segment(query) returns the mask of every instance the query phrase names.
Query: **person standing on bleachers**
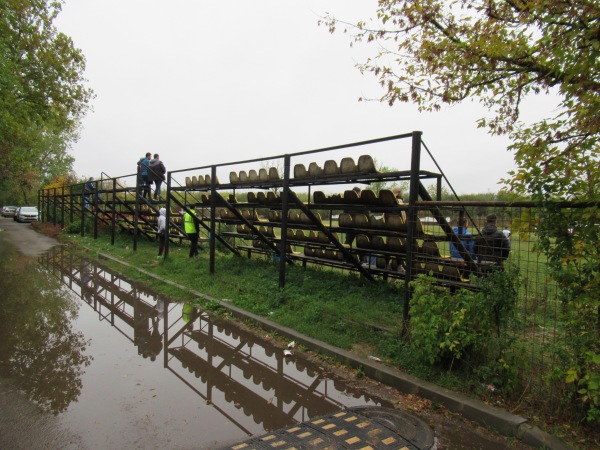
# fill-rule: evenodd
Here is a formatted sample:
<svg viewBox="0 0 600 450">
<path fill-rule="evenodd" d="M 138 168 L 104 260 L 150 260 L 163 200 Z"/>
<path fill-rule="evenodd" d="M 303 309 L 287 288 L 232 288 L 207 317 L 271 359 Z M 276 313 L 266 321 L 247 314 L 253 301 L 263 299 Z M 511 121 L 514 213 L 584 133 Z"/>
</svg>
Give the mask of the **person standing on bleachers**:
<svg viewBox="0 0 600 450">
<path fill-rule="evenodd" d="M 148 177 L 148 169 L 149 169 L 151 153 L 147 152 L 144 157 L 139 159 L 138 164 L 137 171 L 139 179 L 138 182 L 142 197 L 146 198 L 150 201 L 150 187 Z"/>
<path fill-rule="evenodd" d="M 154 200 L 159 200 L 161 192 L 161 184 L 165 181 L 165 177 L 166 169 L 163 163 L 159 158 L 159 154 L 155 153 L 152 160 L 149 162 L 148 177 L 148 182 L 150 185 L 154 183 L 156 187 L 153 195 Z"/>
</svg>

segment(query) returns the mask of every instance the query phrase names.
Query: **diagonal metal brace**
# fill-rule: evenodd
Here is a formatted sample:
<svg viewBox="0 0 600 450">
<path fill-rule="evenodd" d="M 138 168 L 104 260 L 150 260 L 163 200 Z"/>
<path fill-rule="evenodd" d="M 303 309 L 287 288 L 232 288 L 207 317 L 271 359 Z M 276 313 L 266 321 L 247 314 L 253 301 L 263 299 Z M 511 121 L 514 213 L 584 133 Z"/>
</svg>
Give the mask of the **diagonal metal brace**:
<svg viewBox="0 0 600 450">
<path fill-rule="evenodd" d="M 240 220 L 251 229 L 254 234 L 264 243 L 272 250 L 281 257 L 281 252 L 279 248 L 263 234 L 251 223 L 243 216 L 237 208 L 236 208 L 228 201 L 218 192 L 216 194 L 221 203 L 229 209 Z M 286 261 L 291 264 L 294 262 L 290 258 L 286 256 Z"/>
<path fill-rule="evenodd" d="M 351 262 L 360 272 L 364 276 L 370 281 L 374 281 L 374 279 L 370 272 L 365 269 L 361 264 L 348 250 L 318 218 L 314 214 L 298 197 L 293 191 L 289 190 L 290 199 L 296 204 L 301 211 L 305 213 L 310 220 L 316 225 L 319 230 L 323 232 L 336 247 L 343 254 L 347 261 Z"/>
<path fill-rule="evenodd" d="M 238 256 L 242 256 L 241 255 L 238 250 L 221 237 L 220 235 L 215 233 L 215 237 L 225 246 L 231 251 Z M 190 209 L 174 197 L 170 198 L 179 206 L 184 210 L 194 216 L 195 216 Z M 207 225 L 204 220 L 201 219 L 196 216 L 198 223 L 206 230 L 210 232 L 210 226 Z"/>
</svg>

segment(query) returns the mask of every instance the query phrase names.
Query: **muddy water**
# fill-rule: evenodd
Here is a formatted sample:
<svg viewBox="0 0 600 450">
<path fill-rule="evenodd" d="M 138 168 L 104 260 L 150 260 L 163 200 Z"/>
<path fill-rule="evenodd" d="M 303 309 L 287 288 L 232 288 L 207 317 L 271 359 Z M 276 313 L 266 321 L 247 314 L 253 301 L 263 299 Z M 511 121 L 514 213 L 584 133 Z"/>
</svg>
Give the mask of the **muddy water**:
<svg viewBox="0 0 600 450">
<path fill-rule="evenodd" d="M 205 314 L 192 306 L 171 303 L 105 267 L 75 256 L 64 247 L 59 246 L 34 259 L 2 246 L 0 287 L 3 297 L 0 312 L 0 376 L 12 395 L 23 395 L 34 401 L 38 408 L 53 414 L 50 425 L 34 432 L 42 434 L 32 447 L 73 448 L 212 448 L 350 406 L 387 404 L 352 389 L 297 355 L 286 356 L 282 351 L 227 322 L 214 322 Z"/>
</svg>

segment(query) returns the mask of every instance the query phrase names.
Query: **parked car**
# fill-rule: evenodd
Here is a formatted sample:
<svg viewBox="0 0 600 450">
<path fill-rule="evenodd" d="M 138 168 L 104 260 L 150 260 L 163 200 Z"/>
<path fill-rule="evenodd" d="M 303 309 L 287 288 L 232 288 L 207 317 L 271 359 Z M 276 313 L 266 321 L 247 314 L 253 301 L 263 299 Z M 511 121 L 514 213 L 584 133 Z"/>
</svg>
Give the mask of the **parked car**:
<svg viewBox="0 0 600 450">
<path fill-rule="evenodd" d="M 16 208 L 15 206 L 5 206 L 2 210 L 2 216 L 5 217 L 13 217 L 15 212 Z"/>
<path fill-rule="evenodd" d="M 18 222 L 30 222 L 37 221 L 39 215 L 37 207 L 33 206 L 24 206 L 19 208 L 17 213 L 15 217 Z"/>
<path fill-rule="evenodd" d="M 12 216 L 14 221 L 17 221 L 17 215 L 21 207 L 16 207 L 16 209 L 14 211 L 13 216 Z"/>
</svg>

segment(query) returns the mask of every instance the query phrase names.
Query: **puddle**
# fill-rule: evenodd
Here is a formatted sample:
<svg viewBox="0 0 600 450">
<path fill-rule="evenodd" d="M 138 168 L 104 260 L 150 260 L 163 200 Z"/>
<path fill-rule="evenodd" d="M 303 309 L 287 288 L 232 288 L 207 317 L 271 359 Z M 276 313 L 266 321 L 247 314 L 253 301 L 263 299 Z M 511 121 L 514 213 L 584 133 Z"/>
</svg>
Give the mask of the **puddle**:
<svg viewBox="0 0 600 450">
<path fill-rule="evenodd" d="M 372 405 L 390 406 L 385 402 L 368 397 L 298 355 L 285 356 L 284 351 L 227 321 L 213 321 L 208 315 L 189 305 L 171 303 L 106 267 L 71 254 L 66 247 L 55 247 L 34 262 L 13 252 L 7 259 L 9 276 L 0 282 L 0 289 L 8 294 L 1 317 L 3 336 L 0 352 L 2 377 L 9 379 L 41 407 L 55 415 L 62 428 L 82 437 L 81 448 L 211 448 L 273 430 L 351 406 Z"/>
</svg>

